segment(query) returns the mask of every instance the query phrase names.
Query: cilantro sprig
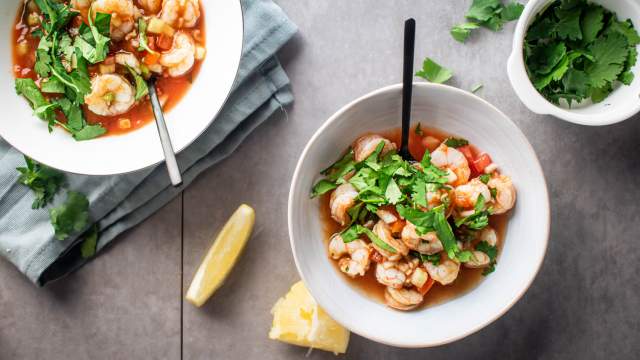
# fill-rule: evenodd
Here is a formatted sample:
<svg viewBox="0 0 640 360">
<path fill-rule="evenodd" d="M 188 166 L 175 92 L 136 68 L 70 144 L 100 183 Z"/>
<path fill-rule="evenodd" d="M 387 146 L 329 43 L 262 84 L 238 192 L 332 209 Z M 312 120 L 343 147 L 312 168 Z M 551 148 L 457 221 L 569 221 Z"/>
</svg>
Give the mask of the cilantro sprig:
<svg viewBox="0 0 640 360">
<path fill-rule="evenodd" d="M 65 181 L 64 175 L 56 170 L 40 164 L 25 156 L 26 166 L 16 168 L 21 174 L 18 181 L 22 184 L 28 187 L 33 191 L 35 198 L 32 204 L 32 209 L 37 209 L 42 208 L 51 203 L 55 195 L 63 185 Z"/>
<path fill-rule="evenodd" d="M 570 107 L 572 103 L 590 99 L 595 103 L 603 101 L 619 84 L 630 85 L 635 76 L 631 70 L 637 61 L 637 46 L 640 42 L 640 36 L 630 20 L 618 20 L 617 15 L 599 5 L 593 4 L 585 0 L 557 0 L 537 16 L 529 28 L 525 39 L 524 54 L 528 74 L 533 84 L 540 93 L 550 101 L 557 104 L 563 99 Z"/>
</svg>

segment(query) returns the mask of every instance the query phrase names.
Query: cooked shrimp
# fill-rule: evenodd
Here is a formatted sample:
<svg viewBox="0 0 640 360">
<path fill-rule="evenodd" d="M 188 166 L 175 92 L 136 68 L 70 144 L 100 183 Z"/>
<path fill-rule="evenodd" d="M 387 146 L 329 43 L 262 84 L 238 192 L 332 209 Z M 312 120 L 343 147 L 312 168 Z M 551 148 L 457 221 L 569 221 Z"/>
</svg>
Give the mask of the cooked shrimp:
<svg viewBox="0 0 640 360">
<path fill-rule="evenodd" d="M 437 189 L 433 189 L 433 184 L 427 184 L 427 190 L 426 194 L 427 204 L 427 209 L 430 210 L 446 202 L 449 196 L 449 192 L 444 188 Z"/>
<path fill-rule="evenodd" d="M 350 219 L 347 211 L 353 206 L 358 195 L 358 191 L 348 182 L 337 187 L 332 193 L 330 197 L 330 201 L 331 217 L 338 223 L 343 226 L 349 223 Z"/>
<path fill-rule="evenodd" d="M 96 114 L 104 116 L 113 116 L 122 114 L 128 111 L 134 103 L 134 91 L 132 85 L 123 77 L 119 75 L 109 74 L 95 76 L 91 82 L 91 93 L 85 96 L 85 102 L 90 110 Z"/>
<path fill-rule="evenodd" d="M 412 289 L 408 289 L 404 288 L 398 289 L 391 287 L 387 287 L 385 293 L 385 301 L 387 305 L 396 309 L 401 310 L 410 310 L 414 308 L 420 304 L 423 300 L 423 295 L 417 291 Z"/>
<path fill-rule="evenodd" d="M 92 0 L 71 0 L 70 4 L 73 9 L 81 11 L 85 11 L 88 10 L 91 5 Z"/>
<path fill-rule="evenodd" d="M 495 199 L 493 199 L 493 214 L 501 214 L 507 212 L 515 205 L 516 197 L 516 191 L 510 178 L 510 177 L 503 175 L 498 175 L 498 176 L 491 178 L 488 183 L 488 187 L 496 190 Z"/>
<path fill-rule="evenodd" d="M 91 14 L 95 17 L 97 13 L 104 13 L 111 14 L 111 38 L 115 40 L 121 40 L 134 29 L 135 20 L 139 15 L 138 10 L 134 5 L 132 0 L 94 0 L 91 6 Z"/>
<path fill-rule="evenodd" d="M 389 261 L 384 261 L 386 262 L 376 264 L 376 268 L 375 273 L 377 281 L 383 285 L 395 288 L 402 288 L 407 278 L 405 272 L 401 271 L 397 266 L 397 263 Z"/>
<path fill-rule="evenodd" d="M 396 261 L 402 258 L 402 256 L 407 255 L 409 251 L 407 247 L 403 242 L 399 240 L 394 238 L 388 225 L 384 221 L 380 220 L 374 225 L 373 230 L 374 234 L 377 235 L 379 239 L 395 250 L 395 253 L 394 253 L 382 248 L 376 244 L 372 242 L 372 246 L 382 255 L 386 258 L 391 261 Z"/>
<path fill-rule="evenodd" d="M 396 149 L 396 146 L 392 142 L 385 138 L 379 135 L 375 134 L 370 134 L 362 136 L 356 140 L 353 144 L 354 157 L 356 162 L 360 162 L 368 158 L 372 154 L 374 153 L 376 149 L 380 142 L 384 142 L 385 144 L 381 152 L 381 156 L 385 154 L 392 150 Z"/>
<path fill-rule="evenodd" d="M 434 280 L 438 282 L 443 285 L 447 285 L 453 282 L 457 278 L 460 268 L 460 263 L 447 258 L 442 260 L 439 265 L 435 265 L 428 261 L 424 262 L 424 265 L 430 277 Z"/>
<path fill-rule="evenodd" d="M 140 62 L 136 56 L 131 53 L 125 51 L 121 51 L 115 54 L 115 62 L 123 66 L 127 66 L 131 68 L 140 74 L 141 72 Z"/>
<path fill-rule="evenodd" d="M 472 255 L 468 261 L 464 263 L 464 266 L 468 268 L 480 268 L 488 266 L 490 263 L 490 258 L 486 253 L 479 251 L 473 250 L 475 251 L 471 251 Z"/>
<path fill-rule="evenodd" d="M 351 277 L 363 276 L 369 268 L 370 264 L 370 248 L 363 240 L 355 240 L 346 244 L 345 243 L 346 253 L 348 256 L 340 258 L 338 264 L 341 271 Z M 341 241 L 343 239 L 339 236 L 332 239 L 332 243 L 338 239 Z M 335 257 L 336 253 L 332 253 L 332 257 Z M 335 243 L 332 251 L 335 251 Z"/>
<path fill-rule="evenodd" d="M 486 226 L 478 235 L 478 237 L 479 241 L 483 241 L 487 242 L 490 246 L 496 246 L 497 242 L 497 235 L 494 229 L 489 226 Z"/>
<path fill-rule="evenodd" d="M 187 73 L 193 67 L 195 60 L 195 44 L 191 36 L 184 32 L 180 31 L 175 33 L 173 40 L 172 48 L 170 50 L 163 52 L 158 62 L 163 66 L 166 67 L 170 76 L 177 77 Z"/>
<path fill-rule="evenodd" d="M 473 209 L 480 195 L 488 202 L 491 200 L 491 194 L 488 186 L 477 178 L 475 178 L 465 184 L 457 186 L 454 191 L 453 201 L 455 206 L 461 209 Z"/>
<path fill-rule="evenodd" d="M 431 163 L 440 168 L 448 170 L 448 183 L 455 186 L 464 184 L 468 182 L 471 172 L 466 157 L 459 151 L 442 143 L 431 155 Z"/>
<path fill-rule="evenodd" d="M 434 254 L 443 250 L 443 247 L 435 232 L 431 232 L 421 235 L 417 234 L 415 225 L 408 221 L 407 221 L 401 233 L 402 240 L 407 247 L 423 254 Z"/>
<path fill-rule="evenodd" d="M 162 0 L 137 0 L 139 4 L 143 9 L 147 11 L 147 15 L 153 15 L 157 14 L 160 10 L 162 5 Z"/>
<path fill-rule="evenodd" d="M 160 18 L 168 24 L 177 28 L 191 28 L 195 26 L 200 16 L 199 0 L 163 0 L 162 5 L 162 10 Z"/>
</svg>

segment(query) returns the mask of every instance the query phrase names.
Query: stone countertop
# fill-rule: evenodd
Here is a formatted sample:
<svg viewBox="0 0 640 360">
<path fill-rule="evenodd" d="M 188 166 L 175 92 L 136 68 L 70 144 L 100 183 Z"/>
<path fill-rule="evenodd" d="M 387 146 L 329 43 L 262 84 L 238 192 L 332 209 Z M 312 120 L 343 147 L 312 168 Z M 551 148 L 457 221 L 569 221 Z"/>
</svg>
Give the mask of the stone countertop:
<svg viewBox="0 0 640 360">
<path fill-rule="evenodd" d="M 291 175 L 298 157 L 307 140 L 332 113 L 351 100 L 377 88 L 401 81 L 402 30 L 404 18 L 413 17 L 417 20 L 416 66 L 425 55 L 454 70 L 452 85 L 468 90 L 478 83 L 485 85 L 477 94 L 500 108 L 523 130 L 537 152 L 548 181 L 552 210 L 552 229 L 547 255 L 540 273 L 525 296 L 499 320 L 461 341 L 431 349 L 395 349 L 353 335 L 345 359 L 472 358 L 572 359 L 634 358 L 640 350 L 640 312 L 640 283 L 637 279 L 640 189 L 634 176 L 640 174 L 640 161 L 637 155 L 640 132 L 638 117 L 607 128 L 581 127 L 529 112 L 517 98 L 509 84 L 505 69 L 515 23 L 508 24 L 501 33 L 478 30 L 465 45 L 453 41 L 448 32 L 452 25 L 461 22 L 471 0 L 457 1 L 429 0 L 394 1 L 334 0 L 313 1 L 277 0 L 301 31 L 281 52 L 281 59 L 291 78 L 296 99 L 294 106 L 257 129 L 230 158 L 201 176 L 183 194 L 138 227 L 121 236 L 104 253 L 81 270 L 45 288 L 37 289 L 6 262 L 0 260 L 0 359 L 59 359 L 94 358 L 197 359 L 302 359 L 307 350 L 268 340 L 272 306 L 298 278 L 289 247 L 286 219 L 286 203 Z M 258 214 L 255 232 L 230 279 L 201 310 L 181 301 L 181 292 L 187 287 L 205 250 L 230 213 L 243 201 L 254 206 Z M 333 359 L 334 355 L 314 350 L 310 359 Z"/>
</svg>

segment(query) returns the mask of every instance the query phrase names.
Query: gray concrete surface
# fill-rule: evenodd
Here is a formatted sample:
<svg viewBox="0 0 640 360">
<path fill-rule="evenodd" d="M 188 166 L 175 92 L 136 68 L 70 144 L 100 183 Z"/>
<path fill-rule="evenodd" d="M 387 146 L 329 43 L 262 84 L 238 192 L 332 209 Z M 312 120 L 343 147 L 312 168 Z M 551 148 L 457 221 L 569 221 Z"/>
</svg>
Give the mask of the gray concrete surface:
<svg viewBox="0 0 640 360">
<path fill-rule="evenodd" d="M 552 229 L 548 252 L 542 270 L 526 295 L 503 317 L 481 331 L 455 343 L 431 349 L 410 350 L 387 347 L 353 335 L 346 359 L 468 359 L 631 359 L 640 352 L 640 283 L 637 278 L 640 253 L 638 243 L 640 190 L 635 177 L 640 175 L 640 162 L 637 155 L 640 132 L 639 117 L 605 128 L 580 127 L 530 113 L 518 100 L 509 85 L 505 70 L 514 23 L 501 32 L 478 31 L 465 46 L 454 42 L 447 33 L 450 26 L 460 21 L 470 1 L 419 0 L 403 1 L 326 0 L 322 1 L 278 0 L 300 28 L 300 33 L 280 54 L 293 82 L 296 101 L 286 117 L 279 115 L 253 133 L 232 157 L 203 175 L 183 194 L 184 223 L 180 223 L 180 198 L 134 230 L 122 236 L 111 249 L 76 274 L 43 290 L 35 289 L 4 261 L 0 266 L 0 359 L 144 358 L 178 359 L 182 350 L 183 359 L 301 359 L 307 350 L 267 340 L 271 306 L 298 278 L 289 248 L 286 226 L 286 202 L 290 179 L 296 160 L 309 137 L 337 109 L 354 98 L 379 87 L 400 81 L 401 65 L 402 21 L 411 16 L 418 20 L 416 60 L 429 56 L 455 70 L 453 85 L 467 89 L 480 82 L 485 86 L 478 94 L 499 107 L 519 125 L 536 149 L 548 180 L 552 209 Z M 180 229 L 183 235 L 183 290 L 188 285 L 205 250 L 228 215 L 243 201 L 255 206 L 257 213 L 256 231 L 238 265 L 223 288 L 201 310 L 184 303 L 181 318 L 180 297 Z M 310 359 L 331 359 L 333 355 L 315 351 Z"/>
</svg>

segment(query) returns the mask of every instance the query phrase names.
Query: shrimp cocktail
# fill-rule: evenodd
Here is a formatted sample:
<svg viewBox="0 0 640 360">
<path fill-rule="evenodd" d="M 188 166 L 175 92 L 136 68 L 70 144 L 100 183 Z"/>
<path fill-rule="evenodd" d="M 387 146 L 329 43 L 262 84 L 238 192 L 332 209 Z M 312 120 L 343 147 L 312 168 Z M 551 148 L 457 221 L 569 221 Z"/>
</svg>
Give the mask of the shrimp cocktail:
<svg viewBox="0 0 640 360">
<path fill-rule="evenodd" d="M 406 161 L 396 153 L 400 131 L 394 131 L 384 135 L 367 134 L 356 139 L 340 160 L 322 171 L 323 178 L 312 188 L 312 197 L 321 197 L 322 214 L 325 218 L 328 256 L 333 260 L 341 273 L 355 285 L 396 310 L 410 310 L 424 304 L 433 304 L 467 291 L 495 269 L 507 215 L 514 206 L 517 193 L 509 177 L 501 173 L 497 164 L 493 163 L 489 155 L 480 151 L 465 140 L 422 129 L 418 125 L 410 135 L 410 152 L 419 162 Z"/>
<path fill-rule="evenodd" d="M 35 115 L 47 122 L 50 132 L 56 126 L 65 129 L 75 140 L 88 140 L 107 134 L 118 134 L 138 129 L 153 119 L 146 80 L 155 75 L 158 79 L 156 86 L 163 109 L 167 112 L 181 99 L 194 79 L 205 56 L 205 32 L 201 4 L 196 0 L 27 0 L 20 9 L 15 21 L 13 44 L 14 54 L 13 59 L 17 93 L 25 97 L 33 108 Z"/>
</svg>

